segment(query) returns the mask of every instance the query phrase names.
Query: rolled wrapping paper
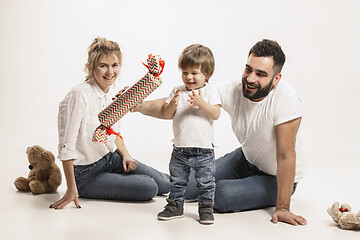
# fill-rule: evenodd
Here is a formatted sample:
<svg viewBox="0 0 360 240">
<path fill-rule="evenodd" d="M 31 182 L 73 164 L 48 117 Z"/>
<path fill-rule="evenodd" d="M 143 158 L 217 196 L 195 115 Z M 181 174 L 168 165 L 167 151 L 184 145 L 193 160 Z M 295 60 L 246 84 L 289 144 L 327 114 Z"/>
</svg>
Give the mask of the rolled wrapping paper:
<svg viewBox="0 0 360 240">
<path fill-rule="evenodd" d="M 114 131 L 111 127 L 121 118 L 133 108 L 143 100 L 155 90 L 162 84 L 162 79 L 158 76 L 162 73 L 165 63 L 161 58 L 160 55 L 155 55 L 149 54 L 147 61 L 148 65 L 143 64 L 148 68 L 149 72 L 142 78 L 131 86 L 124 92 L 106 108 L 101 112 L 99 113 L 98 117 L 100 122 L 100 126 L 96 128 L 92 140 L 95 142 L 103 142 L 105 145 L 110 134 L 115 134 L 122 137 Z"/>
</svg>

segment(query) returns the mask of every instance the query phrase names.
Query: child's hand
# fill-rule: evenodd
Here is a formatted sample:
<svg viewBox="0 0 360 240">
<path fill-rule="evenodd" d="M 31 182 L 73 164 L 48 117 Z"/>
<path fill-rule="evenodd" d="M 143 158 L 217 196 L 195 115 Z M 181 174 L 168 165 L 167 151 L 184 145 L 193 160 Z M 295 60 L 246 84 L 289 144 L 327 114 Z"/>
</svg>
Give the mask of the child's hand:
<svg viewBox="0 0 360 240">
<path fill-rule="evenodd" d="M 196 94 L 194 90 L 191 91 L 193 92 L 187 95 L 191 98 L 187 101 L 189 102 L 189 106 L 199 106 L 205 102 L 202 97 L 201 90 L 200 88 L 198 91 L 198 94 Z"/>
<path fill-rule="evenodd" d="M 176 105 L 174 106 L 177 107 L 179 102 L 179 93 L 180 89 L 178 89 L 175 94 L 174 96 L 169 103 L 170 104 Z"/>
</svg>

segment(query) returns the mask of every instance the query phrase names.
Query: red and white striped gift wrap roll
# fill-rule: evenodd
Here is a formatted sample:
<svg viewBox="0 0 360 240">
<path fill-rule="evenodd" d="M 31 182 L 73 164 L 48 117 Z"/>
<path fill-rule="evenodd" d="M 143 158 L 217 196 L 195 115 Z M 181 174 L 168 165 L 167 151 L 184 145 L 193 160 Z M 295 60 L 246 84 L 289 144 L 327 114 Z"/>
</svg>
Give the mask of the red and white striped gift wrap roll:
<svg viewBox="0 0 360 240">
<path fill-rule="evenodd" d="M 100 126 L 95 129 L 92 141 L 106 143 L 109 135 L 114 134 L 121 136 L 114 132 L 111 127 L 121 118 L 154 91 L 162 84 L 162 79 L 158 76 L 162 73 L 164 66 L 165 62 L 161 59 L 160 55 L 155 55 L 149 54 L 147 61 L 148 65 L 143 64 L 149 69 L 149 72 L 142 78 L 131 86 L 98 115 Z"/>
</svg>

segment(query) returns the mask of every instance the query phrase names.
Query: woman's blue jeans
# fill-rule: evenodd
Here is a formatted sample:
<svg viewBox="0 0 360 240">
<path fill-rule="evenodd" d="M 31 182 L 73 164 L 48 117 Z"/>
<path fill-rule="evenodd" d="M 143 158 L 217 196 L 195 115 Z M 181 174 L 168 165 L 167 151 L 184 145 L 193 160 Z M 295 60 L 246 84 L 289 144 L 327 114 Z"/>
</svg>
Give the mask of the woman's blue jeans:
<svg viewBox="0 0 360 240">
<path fill-rule="evenodd" d="M 187 186 L 190 169 L 194 169 L 194 180 L 196 181 L 198 190 L 197 195 L 199 202 L 214 202 L 215 182 L 214 174 L 215 170 L 215 165 L 214 150 L 210 149 L 187 147 L 174 147 L 173 149 L 169 166 L 170 171 L 171 187 L 169 198 L 178 202 L 184 202 L 185 192 Z"/>
<path fill-rule="evenodd" d="M 75 165 L 74 168 L 75 178 L 78 190 L 79 196 L 85 198 L 134 201 L 144 201 L 151 200 L 154 196 L 168 193 L 170 189 L 170 185 L 169 176 L 154 169 L 138 161 L 137 169 L 128 173 L 125 173 L 123 168 L 121 155 L 116 152 L 112 153 L 109 153 L 95 163 L 88 165 Z"/>
<path fill-rule="evenodd" d="M 215 177 L 216 185 L 214 209 L 220 212 L 231 212 L 257 209 L 275 206 L 277 197 L 277 181 L 276 176 L 269 175 L 261 171 L 255 166 L 248 162 L 245 157 L 241 148 L 239 148 L 234 151 L 216 160 L 215 163 L 216 168 Z M 185 195 L 186 199 L 196 199 L 198 192 L 196 188 L 196 183 L 193 171 L 190 175 L 189 180 L 188 187 Z M 293 189 L 294 193 L 297 184 L 295 182 Z"/>
</svg>

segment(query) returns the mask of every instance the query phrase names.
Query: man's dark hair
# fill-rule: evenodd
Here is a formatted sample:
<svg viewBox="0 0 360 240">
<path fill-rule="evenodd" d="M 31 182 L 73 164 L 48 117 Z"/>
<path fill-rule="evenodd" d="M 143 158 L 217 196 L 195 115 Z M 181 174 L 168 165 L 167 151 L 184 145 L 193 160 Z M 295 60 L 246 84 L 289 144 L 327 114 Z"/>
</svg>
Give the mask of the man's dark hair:
<svg viewBox="0 0 360 240">
<path fill-rule="evenodd" d="M 274 63 L 274 68 L 275 74 L 276 74 L 280 73 L 283 66 L 285 62 L 285 55 L 282 50 L 279 44 L 275 41 L 270 40 L 266 39 L 262 39 L 264 40 L 258 42 L 251 48 L 249 52 L 249 56 L 253 53 L 255 56 L 260 57 L 273 57 Z"/>
</svg>

